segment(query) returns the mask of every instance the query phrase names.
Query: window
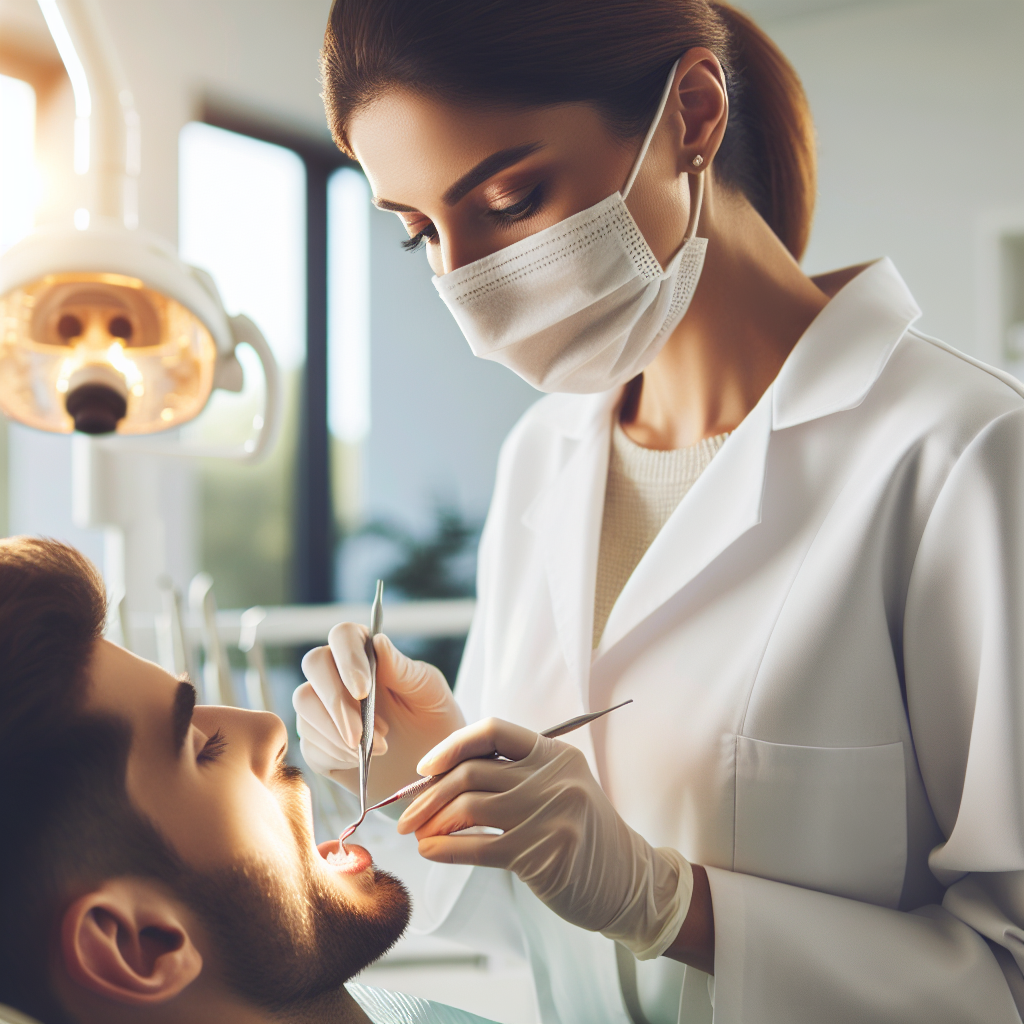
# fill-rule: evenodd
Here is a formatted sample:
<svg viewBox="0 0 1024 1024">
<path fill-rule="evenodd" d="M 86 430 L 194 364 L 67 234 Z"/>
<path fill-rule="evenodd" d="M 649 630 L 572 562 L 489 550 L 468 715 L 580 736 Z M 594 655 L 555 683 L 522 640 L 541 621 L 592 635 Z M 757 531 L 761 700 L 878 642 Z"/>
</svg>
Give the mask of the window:
<svg viewBox="0 0 1024 1024">
<path fill-rule="evenodd" d="M 333 504 L 340 527 L 346 532 L 361 525 L 364 509 L 363 446 L 370 429 L 370 307 L 369 257 L 370 237 L 370 191 L 364 175 L 351 167 L 335 171 L 328 183 L 328 420 L 332 450 Z"/>
<path fill-rule="evenodd" d="M 29 84 L 21 80 L 0 75 L 0 255 L 30 232 L 34 224 L 34 214 L 41 193 L 40 180 L 34 157 L 36 107 L 35 92 Z M 6 420 L 0 417 L 0 535 L 8 534 L 8 444 Z"/>
<path fill-rule="evenodd" d="M 1000 254 L 1003 300 L 1001 304 L 1001 327 L 1004 361 L 1013 364 L 1020 364 L 1024 359 L 1024 230 L 1004 232 L 1000 240 Z"/>
<path fill-rule="evenodd" d="M 263 332 L 281 368 L 285 386 L 285 424 L 276 449 L 261 465 L 237 465 L 221 460 L 206 460 L 199 469 L 198 526 L 201 565 L 214 576 L 218 603 L 231 607 L 288 603 L 292 597 L 295 465 L 298 440 L 297 413 L 305 355 L 306 313 L 305 247 L 305 168 L 293 151 L 206 124 L 190 123 L 181 131 L 179 148 L 179 246 L 182 259 L 212 273 L 229 314 L 248 314 Z M 244 347 L 238 351 L 245 370 L 245 388 L 239 395 L 218 391 L 190 432 L 206 441 L 239 441 L 262 406 L 262 372 L 253 352 Z"/>
<path fill-rule="evenodd" d="M 977 221 L 976 252 L 977 339 L 975 343 L 977 354 L 985 361 L 1001 367 L 1024 380 L 1024 208 L 1013 208 L 996 208 L 982 212 Z"/>
<path fill-rule="evenodd" d="M 201 472 L 199 524 L 203 567 L 212 574 L 221 606 L 332 601 L 336 597 L 334 543 L 339 529 L 359 521 L 362 505 L 361 446 L 369 427 L 369 190 L 364 178 L 336 148 L 213 109 L 206 112 L 205 122 L 186 125 L 180 137 L 180 248 L 183 258 L 213 273 L 230 313 L 245 312 L 259 324 L 281 364 L 287 384 L 285 428 L 276 450 L 262 466 L 207 465 Z M 262 399 L 248 391 L 239 396 L 219 394 L 195 426 L 224 440 L 230 422 L 248 426 Z"/>
<path fill-rule="evenodd" d="M 33 226 L 35 209 L 39 196 L 39 178 L 34 159 L 35 113 L 35 92 L 29 84 L 20 80 L 0 75 L 0 254 L 30 232 Z"/>
</svg>

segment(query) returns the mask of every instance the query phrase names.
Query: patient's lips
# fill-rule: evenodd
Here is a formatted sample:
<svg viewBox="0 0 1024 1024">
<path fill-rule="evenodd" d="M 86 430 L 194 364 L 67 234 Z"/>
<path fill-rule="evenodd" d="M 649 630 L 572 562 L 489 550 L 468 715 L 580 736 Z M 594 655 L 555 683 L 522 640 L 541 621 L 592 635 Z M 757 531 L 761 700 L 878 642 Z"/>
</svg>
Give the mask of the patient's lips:
<svg viewBox="0 0 1024 1024">
<path fill-rule="evenodd" d="M 366 870 L 372 865 L 372 857 L 366 849 L 354 844 L 348 844 L 342 849 L 338 839 L 322 842 L 318 847 L 318 851 L 331 867 L 344 874 L 357 874 Z"/>
</svg>

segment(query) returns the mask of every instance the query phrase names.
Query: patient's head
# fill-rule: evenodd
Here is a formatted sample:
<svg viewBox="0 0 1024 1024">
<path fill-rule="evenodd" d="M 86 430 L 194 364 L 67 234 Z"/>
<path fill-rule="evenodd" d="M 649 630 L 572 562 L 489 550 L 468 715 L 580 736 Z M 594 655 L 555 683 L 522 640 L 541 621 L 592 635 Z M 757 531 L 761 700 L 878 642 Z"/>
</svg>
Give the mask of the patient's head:
<svg viewBox="0 0 1024 1024">
<path fill-rule="evenodd" d="M 313 844 L 309 793 L 295 769 L 285 765 L 286 731 L 277 716 L 231 708 L 196 705 L 192 685 L 100 638 L 105 616 L 103 584 L 85 557 L 56 542 L 19 538 L 0 541 L 0 709 L 0 1000 L 46 1021 L 164 1021 L 238 1018 L 244 1008 L 258 1009 L 261 1019 L 314 1020 L 334 1007 L 344 981 L 382 954 L 399 936 L 409 917 L 408 897 L 397 879 L 368 867 L 346 873 L 329 866 Z"/>
</svg>

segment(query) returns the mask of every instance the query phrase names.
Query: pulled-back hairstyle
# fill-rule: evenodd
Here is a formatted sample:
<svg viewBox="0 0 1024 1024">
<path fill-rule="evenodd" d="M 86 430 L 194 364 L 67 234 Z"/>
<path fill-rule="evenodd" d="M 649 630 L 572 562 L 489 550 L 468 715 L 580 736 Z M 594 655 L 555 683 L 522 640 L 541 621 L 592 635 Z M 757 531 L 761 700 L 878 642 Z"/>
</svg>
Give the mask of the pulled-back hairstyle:
<svg viewBox="0 0 1024 1024">
<path fill-rule="evenodd" d="M 694 46 L 711 49 L 724 67 L 730 106 L 729 123 L 714 164 L 717 180 L 743 193 L 797 260 L 808 242 L 816 190 L 815 140 L 809 107 L 797 74 L 773 42 L 749 18 L 724 3 L 695 0 L 334 0 L 321 56 L 325 108 L 336 144 L 351 157 L 347 131 L 353 113 L 389 88 L 400 86 L 451 101 L 533 106 L 572 102 L 593 103 L 617 135 L 630 139 L 646 132 L 672 64 Z"/>
</svg>

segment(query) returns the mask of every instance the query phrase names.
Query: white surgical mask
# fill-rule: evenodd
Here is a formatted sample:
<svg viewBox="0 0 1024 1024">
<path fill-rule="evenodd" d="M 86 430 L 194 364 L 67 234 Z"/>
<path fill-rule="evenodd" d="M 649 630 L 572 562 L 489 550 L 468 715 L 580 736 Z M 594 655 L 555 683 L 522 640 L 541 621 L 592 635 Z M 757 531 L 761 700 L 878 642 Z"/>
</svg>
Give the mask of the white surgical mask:
<svg viewBox="0 0 1024 1024">
<path fill-rule="evenodd" d="M 707 239 L 694 237 L 703 189 L 699 186 L 683 245 L 664 271 L 624 203 L 662 117 L 673 83 L 677 62 L 624 189 L 594 206 L 474 262 L 432 280 L 477 356 L 503 364 L 543 392 L 598 393 L 619 386 L 639 374 L 656 356 L 690 304 L 703 267 Z"/>
</svg>

